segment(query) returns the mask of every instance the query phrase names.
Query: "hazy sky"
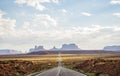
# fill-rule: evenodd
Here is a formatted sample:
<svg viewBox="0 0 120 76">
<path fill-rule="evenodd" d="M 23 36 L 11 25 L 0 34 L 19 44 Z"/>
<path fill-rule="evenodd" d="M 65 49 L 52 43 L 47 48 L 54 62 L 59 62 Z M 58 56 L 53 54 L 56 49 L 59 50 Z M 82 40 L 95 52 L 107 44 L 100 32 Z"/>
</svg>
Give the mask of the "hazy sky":
<svg viewBox="0 0 120 76">
<path fill-rule="evenodd" d="M 62 44 L 67 43 L 75 43 L 82 49 L 102 49 L 104 46 L 109 45 L 120 45 L 120 0 L 0 0 L 0 49 L 6 49 L 27 50 L 35 45 L 41 45 L 46 46 L 44 47 L 48 49 L 51 48 L 55 45 L 55 46 L 60 48 Z"/>
</svg>

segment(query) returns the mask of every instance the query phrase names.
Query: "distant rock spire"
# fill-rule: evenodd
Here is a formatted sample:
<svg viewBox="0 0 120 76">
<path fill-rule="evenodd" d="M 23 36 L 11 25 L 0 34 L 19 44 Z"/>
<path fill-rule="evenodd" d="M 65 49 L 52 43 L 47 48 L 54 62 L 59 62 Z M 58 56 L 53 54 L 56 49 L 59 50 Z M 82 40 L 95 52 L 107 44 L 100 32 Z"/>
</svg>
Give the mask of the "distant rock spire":
<svg viewBox="0 0 120 76">
<path fill-rule="evenodd" d="M 55 51 L 59 50 L 59 49 L 54 46 L 52 49 L 49 49 L 54 51 L 57 50 Z"/>
<path fill-rule="evenodd" d="M 29 48 L 29 52 L 32 52 L 43 51 L 45 50 L 43 46 L 36 46 L 35 44 L 35 47 L 30 49 Z"/>
<path fill-rule="evenodd" d="M 61 48 L 61 50 L 80 50 L 76 44 L 72 43 L 73 44 L 63 44 Z"/>
</svg>

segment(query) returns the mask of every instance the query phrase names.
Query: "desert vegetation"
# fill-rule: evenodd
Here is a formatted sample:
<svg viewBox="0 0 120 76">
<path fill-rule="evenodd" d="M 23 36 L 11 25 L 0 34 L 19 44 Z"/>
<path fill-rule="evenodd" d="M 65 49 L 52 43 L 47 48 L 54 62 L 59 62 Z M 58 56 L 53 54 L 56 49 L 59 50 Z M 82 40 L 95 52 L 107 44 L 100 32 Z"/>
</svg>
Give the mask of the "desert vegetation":
<svg viewBox="0 0 120 76">
<path fill-rule="evenodd" d="M 85 74 L 88 76 L 120 76 L 120 56 L 115 56 L 117 57 L 113 56 L 115 57 L 111 56 L 113 57 L 108 57 L 96 58 L 84 60 L 75 60 L 75 59 L 71 61 L 68 60 L 63 62 L 64 63 L 64 67 L 72 69 Z"/>
<path fill-rule="evenodd" d="M 81 72 L 89 76 L 120 76 L 120 58 L 119 54 L 88 54 L 62 54 L 62 66 L 68 68 L 75 70 L 79 72 Z M 51 68 L 57 67 L 58 61 L 58 55 L 56 54 L 52 54 L 50 55 L 14 55 L 0 56 L 0 76 L 25 76 L 35 72 L 38 72 L 50 69 Z"/>
<path fill-rule="evenodd" d="M 0 61 L 0 76 L 26 76 L 28 74 L 41 71 L 46 70 L 51 68 L 56 67 L 56 64 L 52 62 L 47 63 L 49 62 L 45 63 L 47 62 L 39 63 L 37 62 L 35 63 L 31 61 L 16 60 L 7 60 L 5 61 Z"/>
</svg>

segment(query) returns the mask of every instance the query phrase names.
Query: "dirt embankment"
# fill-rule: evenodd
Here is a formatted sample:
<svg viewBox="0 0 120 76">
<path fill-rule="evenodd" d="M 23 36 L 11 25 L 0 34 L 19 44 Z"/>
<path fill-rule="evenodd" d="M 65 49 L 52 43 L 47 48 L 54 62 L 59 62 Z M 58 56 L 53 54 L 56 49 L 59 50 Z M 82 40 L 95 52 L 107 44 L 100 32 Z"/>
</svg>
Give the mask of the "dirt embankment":
<svg viewBox="0 0 120 76">
<path fill-rule="evenodd" d="M 94 59 L 90 60 L 87 60 L 83 62 L 82 62 L 74 67 L 74 68 L 82 70 L 87 73 L 89 72 L 90 73 L 95 73 L 95 76 L 120 76 L 120 61 L 105 60 L 102 59 Z"/>
<path fill-rule="evenodd" d="M 22 61 L 18 60 L 20 61 L 16 60 L 10 60 L 6 61 L 0 61 L 0 76 L 24 76 L 31 73 L 44 70 L 47 69 L 51 68 L 55 65 L 52 66 L 49 66 L 48 63 L 39 63 L 39 64 L 31 62 L 32 61 Z"/>
</svg>

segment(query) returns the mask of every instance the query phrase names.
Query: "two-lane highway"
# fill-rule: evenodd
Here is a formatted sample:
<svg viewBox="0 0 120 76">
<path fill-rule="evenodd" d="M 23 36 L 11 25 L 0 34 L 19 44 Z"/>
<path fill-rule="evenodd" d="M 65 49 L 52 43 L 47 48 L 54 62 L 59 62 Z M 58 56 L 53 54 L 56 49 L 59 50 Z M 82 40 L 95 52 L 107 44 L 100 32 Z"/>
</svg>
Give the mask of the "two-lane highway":
<svg viewBox="0 0 120 76">
<path fill-rule="evenodd" d="M 61 54 L 59 52 L 58 57 L 58 66 L 59 67 L 55 68 L 45 71 L 44 72 L 31 75 L 28 76 L 88 76 L 81 73 L 77 72 L 73 70 L 62 67 L 62 65 L 61 60 L 62 62 L 61 58 Z"/>
<path fill-rule="evenodd" d="M 59 68 L 54 68 L 49 70 L 36 75 L 32 75 L 35 76 L 56 76 L 58 74 Z"/>
<path fill-rule="evenodd" d="M 77 72 L 76 71 L 65 68 L 61 67 L 56 67 L 58 68 L 54 68 L 47 71 L 45 71 L 36 75 L 31 75 L 34 76 L 88 76 L 81 73 Z"/>
</svg>

